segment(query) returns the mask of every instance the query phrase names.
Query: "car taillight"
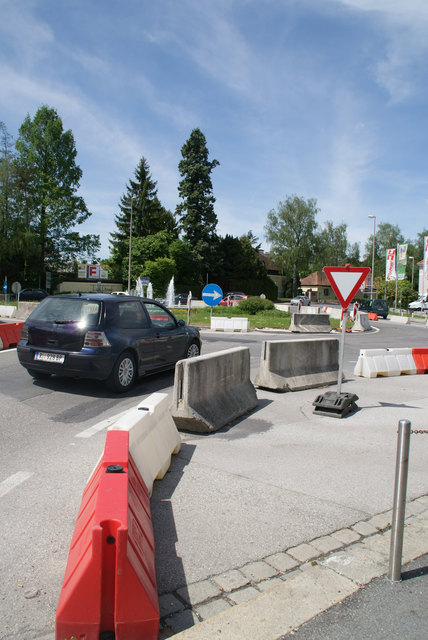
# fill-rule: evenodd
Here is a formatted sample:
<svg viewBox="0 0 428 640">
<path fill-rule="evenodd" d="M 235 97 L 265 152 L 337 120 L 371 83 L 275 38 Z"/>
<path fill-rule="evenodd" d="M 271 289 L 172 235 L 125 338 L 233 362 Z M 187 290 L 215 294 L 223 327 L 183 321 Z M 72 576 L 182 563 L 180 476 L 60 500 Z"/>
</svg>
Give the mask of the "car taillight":
<svg viewBox="0 0 428 640">
<path fill-rule="evenodd" d="M 20 337 L 20 339 L 27 340 L 28 340 L 28 327 L 25 323 L 22 327 Z"/>
<path fill-rule="evenodd" d="M 87 347 L 107 347 L 111 346 L 110 343 L 104 333 L 105 332 L 93 331 L 89 331 L 85 333 L 84 346 Z"/>
</svg>

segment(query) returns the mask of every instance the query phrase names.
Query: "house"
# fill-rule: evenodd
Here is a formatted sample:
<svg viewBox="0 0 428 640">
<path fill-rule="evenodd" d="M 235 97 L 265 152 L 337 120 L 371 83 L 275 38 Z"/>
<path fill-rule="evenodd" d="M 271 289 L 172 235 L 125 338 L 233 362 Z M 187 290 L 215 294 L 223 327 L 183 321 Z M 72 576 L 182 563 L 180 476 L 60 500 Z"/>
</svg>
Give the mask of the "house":
<svg viewBox="0 0 428 640">
<path fill-rule="evenodd" d="M 318 302 L 337 301 L 336 296 L 328 279 L 324 271 L 316 271 L 305 277 L 300 280 L 300 288 L 304 294 L 308 296 L 312 302 Z"/>
</svg>

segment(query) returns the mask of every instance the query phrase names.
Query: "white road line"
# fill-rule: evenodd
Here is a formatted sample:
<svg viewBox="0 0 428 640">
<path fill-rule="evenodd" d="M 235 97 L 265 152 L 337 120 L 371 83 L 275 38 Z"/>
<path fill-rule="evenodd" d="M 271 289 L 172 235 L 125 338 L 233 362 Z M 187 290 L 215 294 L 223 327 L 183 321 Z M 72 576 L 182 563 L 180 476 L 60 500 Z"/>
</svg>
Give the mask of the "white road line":
<svg viewBox="0 0 428 640">
<path fill-rule="evenodd" d="M 128 411 L 124 411 L 104 420 L 83 431 L 76 434 L 75 437 L 78 438 L 89 438 L 97 433 L 106 429 L 109 427 Z"/>
<path fill-rule="evenodd" d="M 10 476 L 0 483 L 0 497 L 2 497 L 21 484 L 31 477 L 33 474 L 33 472 L 26 472 L 22 471 L 14 474 Z"/>
<path fill-rule="evenodd" d="M 15 346 L 14 348 L 10 348 L 0 349 L 0 354 L 4 353 L 13 352 L 11 351 L 16 351 L 17 349 Z"/>
</svg>

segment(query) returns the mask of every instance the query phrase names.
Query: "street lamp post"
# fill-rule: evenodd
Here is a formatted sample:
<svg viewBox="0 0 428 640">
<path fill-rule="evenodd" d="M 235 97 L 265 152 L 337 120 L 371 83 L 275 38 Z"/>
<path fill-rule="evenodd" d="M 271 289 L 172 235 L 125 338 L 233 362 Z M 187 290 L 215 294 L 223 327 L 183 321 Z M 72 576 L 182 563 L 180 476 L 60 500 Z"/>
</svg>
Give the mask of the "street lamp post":
<svg viewBox="0 0 428 640">
<path fill-rule="evenodd" d="M 128 267 L 128 293 L 130 293 L 131 273 L 131 262 L 132 240 L 132 228 L 133 206 L 133 196 L 131 196 L 130 220 L 129 231 L 129 246 Z"/>
<path fill-rule="evenodd" d="M 369 215 L 368 218 L 373 219 L 373 244 L 372 259 L 371 290 L 371 296 L 373 299 L 374 281 L 374 273 L 375 251 L 375 246 L 376 224 L 376 216 L 374 215 Z"/>
<path fill-rule="evenodd" d="M 415 258 L 411 256 L 409 256 L 409 259 L 412 260 L 412 275 L 411 282 L 413 288 L 414 278 L 414 260 Z"/>
</svg>

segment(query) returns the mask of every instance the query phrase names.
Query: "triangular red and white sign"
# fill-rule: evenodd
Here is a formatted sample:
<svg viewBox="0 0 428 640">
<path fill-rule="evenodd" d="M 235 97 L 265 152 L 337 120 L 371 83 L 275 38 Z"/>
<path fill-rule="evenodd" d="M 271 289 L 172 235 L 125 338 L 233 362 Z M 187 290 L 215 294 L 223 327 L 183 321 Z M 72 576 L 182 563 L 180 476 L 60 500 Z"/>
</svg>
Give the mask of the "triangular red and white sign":
<svg viewBox="0 0 428 640">
<path fill-rule="evenodd" d="M 323 269 L 343 309 L 346 310 L 351 301 L 371 270 L 369 267 L 352 267 L 348 264 L 343 267 L 334 267 L 330 266 Z"/>
</svg>

